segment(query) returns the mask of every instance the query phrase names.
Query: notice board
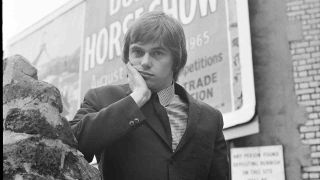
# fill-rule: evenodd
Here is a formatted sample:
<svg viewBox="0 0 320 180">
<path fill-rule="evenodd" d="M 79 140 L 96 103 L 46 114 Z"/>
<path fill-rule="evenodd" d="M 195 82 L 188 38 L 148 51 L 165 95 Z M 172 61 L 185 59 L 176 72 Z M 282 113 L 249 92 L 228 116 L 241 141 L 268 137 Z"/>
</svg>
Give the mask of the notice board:
<svg viewBox="0 0 320 180">
<path fill-rule="evenodd" d="M 285 180 L 284 166 L 283 155 L 283 149 L 282 145 L 276 145 L 274 146 L 266 146 L 239 148 L 231 148 L 231 164 L 232 180 Z"/>
</svg>

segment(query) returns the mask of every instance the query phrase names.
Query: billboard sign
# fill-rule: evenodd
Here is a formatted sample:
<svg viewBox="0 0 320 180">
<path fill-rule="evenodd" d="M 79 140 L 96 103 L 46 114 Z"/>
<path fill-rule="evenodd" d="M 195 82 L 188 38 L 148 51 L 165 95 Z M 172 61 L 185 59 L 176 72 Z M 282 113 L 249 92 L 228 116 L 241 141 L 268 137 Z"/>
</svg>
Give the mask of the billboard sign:
<svg viewBox="0 0 320 180">
<path fill-rule="evenodd" d="M 91 0 L 86 3 L 86 11 L 84 35 L 80 68 L 80 95 L 82 99 L 84 95 L 90 88 L 111 84 L 117 84 L 126 83 L 126 70 L 124 64 L 121 60 L 121 55 L 124 35 L 131 23 L 145 12 L 155 10 L 161 10 L 179 20 L 182 24 L 185 31 L 187 44 L 188 58 L 187 64 L 180 74 L 178 81 L 194 98 L 202 101 L 218 109 L 223 113 L 224 119 L 224 128 L 230 127 L 250 121 L 254 115 L 255 109 L 255 100 L 251 52 L 251 47 L 249 26 L 248 5 L 248 1 L 232 0 L 155 0 L 151 1 L 147 0 L 111 0 L 107 1 Z"/>
<path fill-rule="evenodd" d="M 34 66 L 38 69 L 38 76 L 39 80 L 45 81 L 54 85 L 60 90 L 63 106 L 62 116 L 66 117 L 66 118 L 71 121 L 78 108 L 77 104 L 79 104 L 79 93 L 80 89 L 79 82 L 79 70 L 81 47 L 81 42 L 83 34 L 85 11 L 85 2 L 82 0 L 73 0 L 64 5 L 35 24 L 29 27 L 18 35 L 8 43 L 8 55 L 20 54 L 28 60 Z"/>
</svg>

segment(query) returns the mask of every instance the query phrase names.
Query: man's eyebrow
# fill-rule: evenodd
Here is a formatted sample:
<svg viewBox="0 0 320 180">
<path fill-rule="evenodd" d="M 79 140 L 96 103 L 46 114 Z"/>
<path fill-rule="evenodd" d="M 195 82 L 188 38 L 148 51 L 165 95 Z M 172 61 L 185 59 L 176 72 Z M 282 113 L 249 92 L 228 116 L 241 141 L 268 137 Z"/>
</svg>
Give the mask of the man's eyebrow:
<svg viewBox="0 0 320 180">
<path fill-rule="evenodd" d="M 133 50 L 143 50 L 143 48 L 139 46 L 135 45 L 130 46 L 130 49 Z"/>
<path fill-rule="evenodd" d="M 157 47 L 152 48 L 152 50 L 157 50 L 166 51 L 170 51 L 166 48 L 161 46 Z"/>
</svg>

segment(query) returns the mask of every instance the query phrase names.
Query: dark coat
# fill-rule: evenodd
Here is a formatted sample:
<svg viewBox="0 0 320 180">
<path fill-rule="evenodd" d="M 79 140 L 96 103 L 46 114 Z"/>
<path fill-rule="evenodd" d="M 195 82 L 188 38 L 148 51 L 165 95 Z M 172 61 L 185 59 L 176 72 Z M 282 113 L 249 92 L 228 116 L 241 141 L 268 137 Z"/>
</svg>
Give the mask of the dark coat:
<svg viewBox="0 0 320 180">
<path fill-rule="evenodd" d="M 228 155 L 226 143 L 222 132 L 223 122 L 221 113 L 217 110 L 204 103 L 197 101 L 193 98 L 179 85 L 175 84 L 176 93 L 184 100 L 188 103 L 188 121 L 187 128 L 175 152 L 172 151 L 171 144 L 171 135 L 168 117 L 164 108 L 160 104 L 157 96 L 154 96 L 140 109 L 129 94 L 130 92 L 128 85 L 112 86 L 105 86 L 89 90 L 86 94 L 80 108 L 71 122 L 73 132 L 78 141 L 78 148 L 84 155 L 87 160 L 90 162 L 95 154 L 99 164 L 99 168 L 102 173 L 105 180 L 188 180 L 226 180 L 229 172 Z"/>
</svg>

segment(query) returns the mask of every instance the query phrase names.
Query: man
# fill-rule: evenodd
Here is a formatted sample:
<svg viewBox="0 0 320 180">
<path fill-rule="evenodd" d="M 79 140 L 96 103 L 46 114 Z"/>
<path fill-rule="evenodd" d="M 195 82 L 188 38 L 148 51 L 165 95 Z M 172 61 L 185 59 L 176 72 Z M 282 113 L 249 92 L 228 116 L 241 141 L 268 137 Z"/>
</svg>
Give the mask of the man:
<svg viewBox="0 0 320 180">
<path fill-rule="evenodd" d="M 112 85 L 95 88 L 88 91 L 80 108 L 72 121 L 72 129 L 78 141 L 78 148 L 90 162 L 95 154 L 104 179 L 119 180 L 173 180 L 187 179 L 194 180 L 226 180 L 228 175 L 228 163 L 226 143 L 222 132 L 223 122 L 221 113 L 217 110 L 192 98 L 176 81 L 180 70 L 184 67 L 187 59 L 185 36 L 181 25 L 174 19 L 161 12 L 149 12 L 140 17 L 128 30 L 125 36 L 123 52 L 123 59 L 127 67 L 129 85 Z"/>
</svg>

